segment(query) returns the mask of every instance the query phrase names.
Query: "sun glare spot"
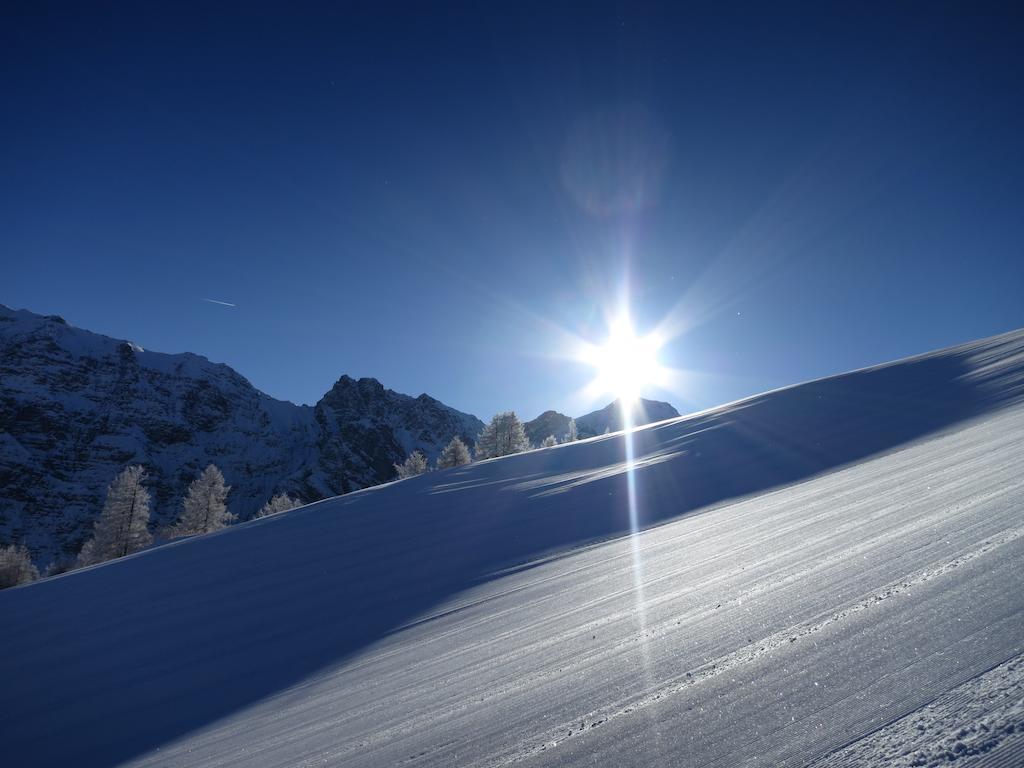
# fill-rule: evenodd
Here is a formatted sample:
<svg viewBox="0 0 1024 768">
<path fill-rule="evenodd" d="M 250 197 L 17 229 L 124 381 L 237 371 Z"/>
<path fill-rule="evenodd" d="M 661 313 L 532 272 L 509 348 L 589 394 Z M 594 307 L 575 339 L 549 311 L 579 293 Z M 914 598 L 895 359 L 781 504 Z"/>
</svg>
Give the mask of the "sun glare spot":
<svg viewBox="0 0 1024 768">
<path fill-rule="evenodd" d="M 592 389 L 613 395 L 625 403 L 636 401 L 646 387 L 660 384 L 665 372 L 657 357 L 662 343 L 656 334 L 637 336 L 628 316 L 622 316 L 611 325 L 607 341 L 602 345 L 588 345 L 583 354 L 584 360 L 595 368 L 596 374 Z"/>
</svg>

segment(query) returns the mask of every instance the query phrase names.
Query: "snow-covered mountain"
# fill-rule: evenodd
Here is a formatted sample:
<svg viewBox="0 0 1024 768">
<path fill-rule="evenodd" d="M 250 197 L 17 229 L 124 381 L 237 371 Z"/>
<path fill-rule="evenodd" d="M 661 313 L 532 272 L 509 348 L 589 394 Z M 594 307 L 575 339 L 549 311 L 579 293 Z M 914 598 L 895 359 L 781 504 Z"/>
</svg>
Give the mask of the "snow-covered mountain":
<svg viewBox="0 0 1024 768">
<path fill-rule="evenodd" d="M 578 436 L 585 438 L 623 429 L 621 402 L 616 400 L 603 408 L 575 418 Z M 532 445 L 539 445 L 547 436 L 554 436 L 560 440 L 568 433 L 570 417 L 550 409 L 534 419 L 524 423 L 524 429 Z M 680 416 L 677 410 L 667 402 L 641 399 L 631 406 L 631 425 L 638 426 Z"/>
<path fill-rule="evenodd" d="M 257 766 L 330 765 L 762 766 L 1019 765 L 1024 749 L 1021 707 L 1024 692 L 1024 331 L 783 389 L 693 416 L 378 486 L 0 593 L 0 744 L 9 765 Z"/>
<path fill-rule="evenodd" d="M 416 398 L 386 390 L 377 380 L 342 377 L 315 406 L 300 406 L 264 395 L 233 369 L 193 354 L 163 354 L 146 351 L 134 344 L 71 327 L 63 319 L 0 307 L 0 542 L 24 542 L 42 566 L 54 558 L 75 553 L 87 537 L 109 481 L 129 462 L 146 465 L 155 497 L 156 523 L 166 523 L 178 513 L 178 500 L 188 484 L 210 461 L 219 465 L 232 489 L 228 507 L 245 520 L 273 493 L 286 491 L 311 501 L 392 479 L 392 465 L 417 448 L 433 459 L 454 434 L 471 444 L 483 425 L 476 417 L 452 409 L 424 394 Z"/>
</svg>

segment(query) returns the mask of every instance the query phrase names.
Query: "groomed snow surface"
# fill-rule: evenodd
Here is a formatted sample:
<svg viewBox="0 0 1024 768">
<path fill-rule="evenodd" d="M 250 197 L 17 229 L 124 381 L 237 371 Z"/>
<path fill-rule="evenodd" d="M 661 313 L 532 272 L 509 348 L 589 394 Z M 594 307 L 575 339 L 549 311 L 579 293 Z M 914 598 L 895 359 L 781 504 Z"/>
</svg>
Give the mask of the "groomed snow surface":
<svg viewBox="0 0 1024 768">
<path fill-rule="evenodd" d="M 720 409 L 610 436 L 437 473 L 344 496 L 0 594 L 0 753 L 4 765 L 315 766 L 585 765 L 620 766 L 944 765 L 1019 766 L 1024 761 L 1024 335 L 1019 333 L 774 392 Z M 630 439 L 636 461 L 623 460 Z"/>
</svg>

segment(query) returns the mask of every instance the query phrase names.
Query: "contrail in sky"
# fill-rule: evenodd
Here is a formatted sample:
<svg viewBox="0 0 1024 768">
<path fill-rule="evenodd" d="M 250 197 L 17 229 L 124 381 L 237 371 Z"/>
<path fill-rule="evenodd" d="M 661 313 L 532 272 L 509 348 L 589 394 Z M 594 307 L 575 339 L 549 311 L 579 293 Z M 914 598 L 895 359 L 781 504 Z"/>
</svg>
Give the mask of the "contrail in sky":
<svg viewBox="0 0 1024 768">
<path fill-rule="evenodd" d="M 236 307 L 236 304 L 222 301 L 208 298 L 202 298 L 201 300 L 211 303 L 228 307 Z"/>
</svg>

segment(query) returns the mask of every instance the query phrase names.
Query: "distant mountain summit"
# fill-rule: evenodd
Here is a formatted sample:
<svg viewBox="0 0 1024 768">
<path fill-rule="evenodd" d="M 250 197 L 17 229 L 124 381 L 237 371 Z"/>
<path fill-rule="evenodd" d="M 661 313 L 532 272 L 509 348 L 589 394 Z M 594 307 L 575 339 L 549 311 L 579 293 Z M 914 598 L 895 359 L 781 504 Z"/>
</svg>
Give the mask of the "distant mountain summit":
<svg viewBox="0 0 1024 768">
<path fill-rule="evenodd" d="M 553 410 L 549 410 L 532 420 L 524 423 L 524 430 L 532 445 L 538 445 L 549 436 L 554 436 L 560 441 L 568 434 L 570 417 Z"/>
<path fill-rule="evenodd" d="M 616 400 L 605 407 L 575 418 L 579 438 L 592 437 L 610 431 L 617 431 L 623 428 L 620 402 Z M 532 444 L 539 445 L 547 436 L 553 436 L 560 440 L 564 438 L 569 428 L 570 417 L 550 409 L 533 420 L 524 423 L 524 429 Z M 632 406 L 632 425 L 637 426 L 680 416 L 678 412 L 673 406 L 666 402 L 641 399 Z"/>
<path fill-rule="evenodd" d="M 174 519 L 187 484 L 211 461 L 219 466 L 232 487 L 228 508 L 246 520 L 274 493 L 287 492 L 310 501 L 391 480 L 393 465 L 417 449 L 432 460 L 455 434 L 471 446 L 484 423 L 425 395 L 414 397 L 390 391 L 374 379 L 343 376 L 315 406 L 302 406 L 268 397 L 230 367 L 193 354 L 162 354 L 143 350 L 139 345 L 71 327 L 62 318 L 12 310 L 0 304 L 0 543 L 25 542 L 39 564 L 77 552 L 101 507 L 107 485 L 126 464 L 139 463 L 147 468 L 155 501 L 154 520 L 160 526 Z"/>
<path fill-rule="evenodd" d="M 580 437 L 588 437 L 624 429 L 620 401 L 616 400 L 605 407 L 576 418 L 577 429 Z M 632 426 L 647 424 L 681 416 L 677 410 L 667 402 L 640 399 L 630 407 Z"/>
</svg>

